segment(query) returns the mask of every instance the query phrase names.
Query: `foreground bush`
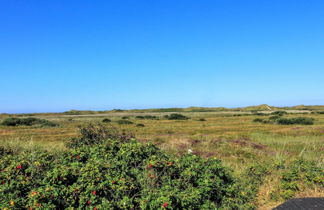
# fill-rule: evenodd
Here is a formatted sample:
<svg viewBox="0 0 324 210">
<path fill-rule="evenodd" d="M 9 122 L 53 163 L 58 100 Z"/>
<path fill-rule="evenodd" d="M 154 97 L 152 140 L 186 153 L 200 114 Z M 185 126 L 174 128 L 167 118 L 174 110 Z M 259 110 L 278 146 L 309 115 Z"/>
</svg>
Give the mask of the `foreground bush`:
<svg viewBox="0 0 324 210">
<path fill-rule="evenodd" d="M 53 155 L 42 151 L 24 152 L 19 154 L 3 153 L 0 162 L 0 202 L 4 208 L 24 209 L 28 208 L 57 209 L 75 208 L 86 209 L 162 209 L 249 209 L 253 207 L 248 203 L 249 199 L 245 194 L 239 183 L 227 168 L 223 167 L 219 159 L 203 159 L 197 156 L 189 154 L 176 158 L 163 152 L 152 144 L 142 144 L 133 139 L 122 136 L 115 130 L 103 129 L 102 125 L 91 125 L 81 128 L 80 138 L 73 140 L 74 144 L 71 150 L 58 155 Z M 114 139 L 107 138 L 114 135 Z"/>
<path fill-rule="evenodd" d="M 39 126 L 54 127 L 59 125 L 55 123 L 44 119 L 34 118 L 31 117 L 27 118 L 17 118 L 11 117 L 3 120 L 2 125 L 9 126 Z"/>
</svg>

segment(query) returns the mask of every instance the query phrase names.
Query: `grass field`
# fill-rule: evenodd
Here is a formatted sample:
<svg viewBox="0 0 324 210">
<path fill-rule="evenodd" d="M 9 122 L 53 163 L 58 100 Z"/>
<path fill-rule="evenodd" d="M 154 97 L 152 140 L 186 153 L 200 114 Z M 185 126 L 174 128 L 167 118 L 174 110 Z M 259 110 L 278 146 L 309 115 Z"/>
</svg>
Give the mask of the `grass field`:
<svg viewBox="0 0 324 210">
<path fill-rule="evenodd" d="M 17 151 L 35 147 L 57 152 L 68 150 L 64 143 L 69 139 L 78 135 L 78 126 L 88 123 L 98 123 L 107 118 L 111 120 L 110 124 L 122 130 L 133 133 L 140 142 L 152 142 L 162 149 L 171 154 L 180 155 L 186 153 L 190 150 L 194 154 L 207 158 L 214 157 L 221 159 L 224 164 L 233 170 L 237 177 L 245 177 L 247 170 L 251 167 L 260 165 L 265 166 L 267 171 L 262 178 L 262 182 L 258 185 L 256 203 L 259 209 L 270 209 L 283 201 L 285 196 L 277 197 L 273 195 L 282 190 L 278 188 L 283 173 L 295 159 L 300 158 L 311 161 L 323 170 L 324 166 L 324 115 L 308 110 L 299 110 L 287 109 L 288 114 L 284 116 L 288 118 L 297 117 L 311 117 L 315 120 L 313 125 L 288 125 L 268 124 L 253 122 L 255 118 L 268 119 L 271 111 L 252 112 L 249 110 L 203 111 L 178 112 L 190 118 L 186 120 L 168 120 L 164 116 L 174 112 L 161 112 L 149 110 L 144 112 L 136 111 L 95 113 L 53 114 L 37 114 L 33 117 L 45 119 L 58 123 L 59 127 L 0 126 L 0 144 Z M 324 196 L 323 186 L 317 185 L 310 187 L 301 183 L 301 187 L 293 193 L 292 197 Z M 125 118 L 134 124 L 118 124 L 117 121 Z M 135 116 L 148 116 L 157 116 L 158 119 L 143 119 Z M 9 115 L 1 115 L 2 120 Z M 19 117 L 27 117 L 23 115 L 15 115 Z M 143 123 L 142 127 L 136 126 Z"/>
</svg>

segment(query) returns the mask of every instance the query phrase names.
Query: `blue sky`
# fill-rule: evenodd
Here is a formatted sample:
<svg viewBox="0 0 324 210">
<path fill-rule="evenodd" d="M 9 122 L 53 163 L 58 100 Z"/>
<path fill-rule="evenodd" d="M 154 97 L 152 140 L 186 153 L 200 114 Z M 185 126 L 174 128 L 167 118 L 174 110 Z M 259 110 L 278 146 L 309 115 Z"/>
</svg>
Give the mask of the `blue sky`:
<svg viewBox="0 0 324 210">
<path fill-rule="evenodd" d="M 269 1 L 251 0 L 135 0 L 130 1 L 118 0 L 111 1 L 59 0 L 46 1 L 40 0 L 0 0 L 0 71 L 1 75 L 0 90 L 0 112 L 58 112 L 72 109 L 95 110 L 165 107 L 212 106 L 236 107 L 266 103 L 271 105 L 280 106 L 303 104 L 324 104 L 324 0 L 273 0 Z"/>
</svg>

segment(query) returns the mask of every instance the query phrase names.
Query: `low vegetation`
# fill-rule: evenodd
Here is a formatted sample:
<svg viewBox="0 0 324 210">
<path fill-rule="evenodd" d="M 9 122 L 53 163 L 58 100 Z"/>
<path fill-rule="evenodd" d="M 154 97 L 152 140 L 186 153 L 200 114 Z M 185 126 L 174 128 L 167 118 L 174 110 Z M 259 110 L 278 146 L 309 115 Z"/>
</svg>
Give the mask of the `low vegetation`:
<svg viewBox="0 0 324 210">
<path fill-rule="evenodd" d="M 39 126 L 50 127 L 54 127 L 58 126 L 58 124 L 44 119 L 34 118 L 31 117 L 27 118 L 17 118 L 11 117 L 3 120 L 1 124 L 7 126 Z"/>
<path fill-rule="evenodd" d="M 169 120 L 186 120 L 190 118 L 181 114 L 175 113 L 172 114 L 168 115 L 165 115 L 165 118 Z"/>
<path fill-rule="evenodd" d="M 30 209 L 38 208 L 49 209 L 83 208 L 98 209 L 157 209 L 161 208 L 178 209 L 245 209 L 253 207 L 248 196 L 246 196 L 238 179 L 234 178 L 230 170 L 224 167 L 218 159 L 205 159 L 189 154 L 177 158 L 163 152 L 152 144 L 142 144 L 131 138 L 120 138 L 115 135 L 113 139 L 107 138 L 110 133 L 118 133 L 118 131 L 103 129 L 102 125 L 96 126 L 90 125 L 81 129 L 81 136 L 77 139 L 73 139 L 68 145 L 73 147 L 67 152 L 57 155 L 42 151 L 28 151 L 17 154 L 5 150 L 0 160 L 0 180 L 1 184 L 0 191 L 0 201 L 3 208 Z"/>
<path fill-rule="evenodd" d="M 283 118 L 279 115 L 274 115 L 276 116 L 272 116 L 267 119 L 263 119 L 259 118 L 254 119 L 253 122 L 258 122 L 268 124 L 266 123 L 271 124 L 288 125 L 294 125 L 292 124 L 303 125 L 313 125 L 314 123 L 314 119 L 312 118 L 306 117 L 288 118 Z"/>
<path fill-rule="evenodd" d="M 10 118 L 24 119 L 32 116 L 36 118 L 59 123 L 59 127 L 53 128 L 38 125 L 32 126 L 12 126 L 0 125 L 0 206 L 9 209 L 54 209 L 50 206 L 65 207 L 69 205 L 82 209 L 145 208 L 186 208 L 186 203 L 204 209 L 204 203 L 215 203 L 221 209 L 271 209 L 287 199 L 294 197 L 324 197 L 323 179 L 324 159 L 323 151 L 324 115 L 317 113 L 324 109 L 311 109 L 302 105 L 296 111 L 290 110 L 262 107 L 239 108 L 235 111 L 231 110 L 211 111 L 203 108 L 195 113 L 196 108 L 184 109 L 180 114 L 191 119 L 185 120 L 170 120 L 164 117 L 165 112 L 151 112 L 140 110 L 95 111 L 95 114 L 83 113 L 67 115 L 62 113 L 11 114 L 0 114 L 0 121 Z M 233 193 L 227 190 L 223 202 L 210 199 L 202 201 L 200 195 L 206 192 L 214 192 L 206 185 L 197 184 L 193 177 L 200 177 L 199 171 L 210 175 L 207 168 L 218 161 L 218 167 L 225 171 L 233 181 L 233 185 L 221 184 L 225 188 L 232 186 Z M 185 180 L 168 171 L 167 162 L 159 161 L 164 159 L 158 154 L 164 154 L 176 171 L 194 182 L 186 188 L 176 183 Z M 313 125 L 295 124 L 278 124 L 276 120 L 302 118 L 313 118 Z M 157 153 L 146 153 L 148 157 L 136 167 L 130 167 L 127 162 L 133 159 L 138 159 L 146 149 L 159 151 Z M 213 172 L 217 176 L 208 178 L 201 177 L 199 181 L 211 180 L 212 184 L 217 183 L 219 178 L 218 172 Z M 124 116 L 128 116 L 132 124 L 117 123 Z M 186 162 L 188 168 L 181 168 L 178 164 L 184 164 L 184 157 L 196 158 Z M 152 163 L 152 176 L 147 176 L 151 171 L 146 168 Z M 234 206 L 225 204 L 229 199 L 234 201 Z M 110 119 L 111 123 L 102 123 L 103 119 Z M 141 116 L 156 116 L 157 120 Z M 149 188 L 144 184 L 144 177 L 146 184 L 153 183 Z M 117 156 L 112 157 L 112 151 L 116 151 Z M 287 113 L 274 113 L 277 111 L 287 111 Z M 257 117 L 259 123 L 251 122 Z M 185 203 L 178 203 L 186 197 Z M 206 168 L 201 168 L 205 163 Z M 134 189 L 137 193 L 133 194 Z"/>
<path fill-rule="evenodd" d="M 101 121 L 104 123 L 108 123 L 112 122 L 110 119 L 106 118 L 105 118 Z"/>
<path fill-rule="evenodd" d="M 155 120 L 160 119 L 156 116 L 150 115 L 142 115 L 144 116 L 139 115 L 139 116 L 134 117 L 137 119 L 142 119 Z"/>
<path fill-rule="evenodd" d="M 121 120 L 115 121 L 120 125 L 124 125 L 133 124 L 133 122 L 128 120 L 123 119 Z"/>
</svg>

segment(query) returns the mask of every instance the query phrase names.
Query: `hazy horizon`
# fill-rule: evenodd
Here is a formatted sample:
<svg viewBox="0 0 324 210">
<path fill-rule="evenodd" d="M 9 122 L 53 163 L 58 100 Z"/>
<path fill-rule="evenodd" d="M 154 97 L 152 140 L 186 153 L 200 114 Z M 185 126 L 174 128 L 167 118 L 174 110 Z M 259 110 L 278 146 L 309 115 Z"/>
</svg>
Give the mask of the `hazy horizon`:
<svg viewBox="0 0 324 210">
<path fill-rule="evenodd" d="M 192 107 L 201 108 L 226 108 L 230 109 L 243 108 L 255 106 L 267 105 L 271 107 L 281 108 L 286 107 L 305 106 L 324 106 L 324 105 L 318 104 L 302 104 L 287 106 L 278 106 L 266 104 L 260 104 L 258 105 L 238 106 L 191 106 L 175 107 L 169 106 L 171 107 L 152 107 L 140 108 L 136 107 L 132 108 L 117 108 L 119 107 L 104 109 L 106 108 L 100 109 L 72 109 L 56 111 L 55 110 L 51 111 L 45 111 L 47 110 L 41 111 L 31 111 L 23 112 L 25 111 L 17 112 L 0 112 L 0 114 L 24 114 L 43 113 L 60 113 L 70 111 L 111 111 L 119 109 L 124 110 L 140 110 L 155 109 L 182 108 L 194 108 Z"/>
</svg>

